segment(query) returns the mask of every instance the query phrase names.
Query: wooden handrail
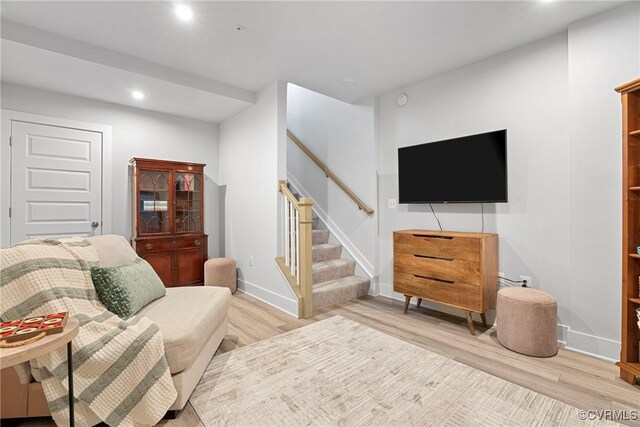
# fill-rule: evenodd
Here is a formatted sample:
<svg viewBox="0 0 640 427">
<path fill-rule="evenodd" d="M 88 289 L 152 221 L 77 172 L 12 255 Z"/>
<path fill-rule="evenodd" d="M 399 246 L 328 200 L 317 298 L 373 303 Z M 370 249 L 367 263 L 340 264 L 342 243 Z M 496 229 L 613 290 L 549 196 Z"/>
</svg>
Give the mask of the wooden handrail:
<svg viewBox="0 0 640 427">
<path fill-rule="evenodd" d="M 334 181 L 337 186 L 355 202 L 359 209 L 363 210 L 368 215 L 372 215 L 375 211 L 368 206 L 345 185 L 333 172 L 329 170 L 327 166 L 304 145 L 291 131 L 287 130 L 287 135 L 322 171 L 329 178 Z"/>
<path fill-rule="evenodd" d="M 313 200 L 309 198 L 302 198 L 299 200 L 296 198 L 287 186 L 286 181 L 280 180 L 278 184 L 278 190 L 283 193 L 283 194 L 294 206 L 297 211 L 300 211 L 303 206 L 313 206 Z"/>
</svg>

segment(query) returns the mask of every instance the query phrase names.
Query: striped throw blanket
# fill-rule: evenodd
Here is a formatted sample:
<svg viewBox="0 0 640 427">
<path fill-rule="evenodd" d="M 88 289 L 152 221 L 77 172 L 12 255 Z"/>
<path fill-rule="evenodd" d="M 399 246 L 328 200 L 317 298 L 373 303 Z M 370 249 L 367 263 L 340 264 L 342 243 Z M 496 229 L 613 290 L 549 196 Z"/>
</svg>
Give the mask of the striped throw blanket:
<svg viewBox="0 0 640 427">
<path fill-rule="evenodd" d="M 163 342 L 158 326 L 147 318 L 135 316 L 125 321 L 108 311 L 99 301 L 91 280 L 90 267 L 98 263 L 97 252 L 85 238 L 67 238 L 58 240 L 30 240 L 0 251 L 0 319 L 7 320 L 68 310 L 80 323 L 79 333 L 73 342 L 75 417 L 78 425 L 93 425 L 102 421 L 111 426 L 153 425 L 160 420 L 178 396 L 171 379 L 165 355 Z M 69 425 L 66 352 L 64 347 L 30 362 L 33 376 L 41 382 L 53 417 L 58 425 Z"/>
</svg>

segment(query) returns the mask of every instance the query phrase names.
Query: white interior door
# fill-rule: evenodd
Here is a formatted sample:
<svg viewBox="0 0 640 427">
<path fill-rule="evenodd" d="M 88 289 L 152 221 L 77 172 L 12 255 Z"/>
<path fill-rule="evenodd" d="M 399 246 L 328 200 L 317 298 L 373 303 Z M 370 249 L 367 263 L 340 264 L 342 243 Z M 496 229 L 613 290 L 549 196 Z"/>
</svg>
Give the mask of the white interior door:
<svg viewBox="0 0 640 427">
<path fill-rule="evenodd" d="M 29 238 L 54 238 L 66 236 L 85 236 L 102 233 L 102 133 L 93 131 L 11 120 L 11 211 L 10 224 L 11 245 Z"/>
</svg>

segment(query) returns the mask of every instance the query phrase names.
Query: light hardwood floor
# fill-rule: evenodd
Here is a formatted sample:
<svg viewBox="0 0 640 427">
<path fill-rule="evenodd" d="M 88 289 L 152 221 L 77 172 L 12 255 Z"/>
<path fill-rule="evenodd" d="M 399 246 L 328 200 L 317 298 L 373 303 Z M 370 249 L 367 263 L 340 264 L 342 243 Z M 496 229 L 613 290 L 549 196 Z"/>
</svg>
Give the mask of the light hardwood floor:
<svg viewBox="0 0 640 427">
<path fill-rule="evenodd" d="M 498 343 L 494 328 L 485 329 L 477 323 L 477 336 L 470 336 L 465 319 L 452 316 L 424 308 L 418 309 L 412 304 L 407 315 L 402 314 L 403 303 L 382 297 L 368 297 L 322 310 L 312 319 L 304 320 L 294 318 L 242 292 L 237 292 L 233 297 L 229 315 L 229 332 L 217 353 L 223 353 L 335 315 L 339 315 L 481 370 L 582 409 L 640 410 L 640 387 L 630 385 L 618 378 L 618 371 L 613 363 L 604 361 L 562 349 L 555 357 L 542 359 L 525 356 L 507 350 Z M 175 420 L 164 420 L 159 424 L 168 427 L 203 426 L 199 418 L 189 403 Z M 15 423 L 22 426 L 42 425 L 44 420 Z M 626 424 L 640 426 L 640 422 Z"/>
</svg>

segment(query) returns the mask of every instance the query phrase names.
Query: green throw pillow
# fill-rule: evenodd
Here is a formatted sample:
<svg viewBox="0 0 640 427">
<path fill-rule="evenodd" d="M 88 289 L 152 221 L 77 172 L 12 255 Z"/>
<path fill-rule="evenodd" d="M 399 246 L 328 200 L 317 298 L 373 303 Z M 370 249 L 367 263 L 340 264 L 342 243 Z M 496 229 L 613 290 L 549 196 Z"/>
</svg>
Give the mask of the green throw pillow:
<svg viewBox="0 0 640 427">
<path fill-rule="evenodd" d="M 123 266 L 106 268 L 96 267 L 91 267 L 91 273 L 94 286 L 100 299 L 107 309 L 125 320 L 132 316 L 149 303 L 165 295 L 166 290 L 161 280 L 150 265 L 141 257 L 131 263 Z"/>
</svg>

